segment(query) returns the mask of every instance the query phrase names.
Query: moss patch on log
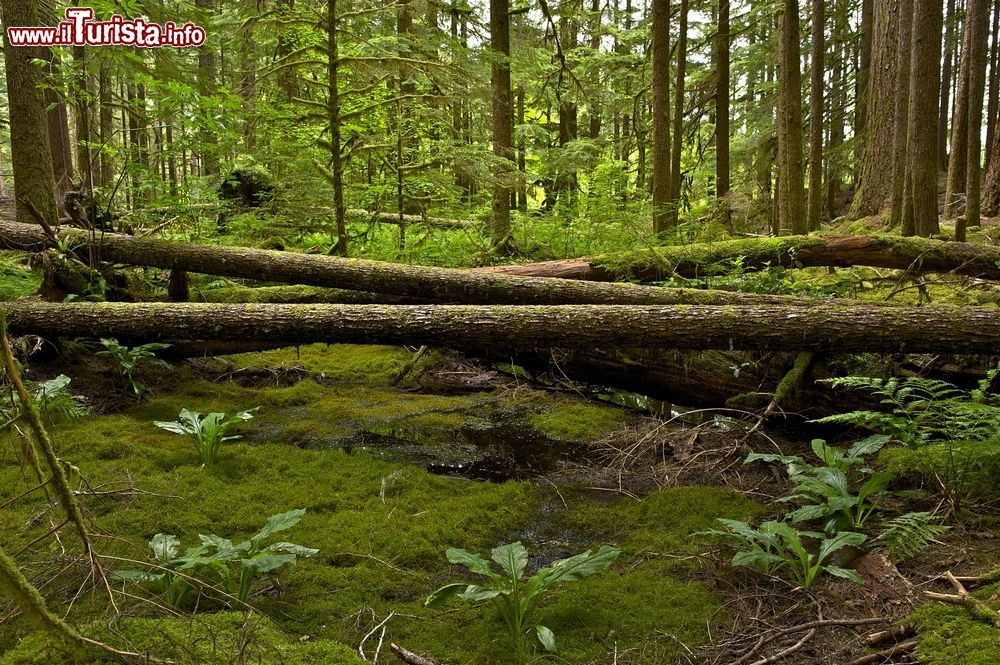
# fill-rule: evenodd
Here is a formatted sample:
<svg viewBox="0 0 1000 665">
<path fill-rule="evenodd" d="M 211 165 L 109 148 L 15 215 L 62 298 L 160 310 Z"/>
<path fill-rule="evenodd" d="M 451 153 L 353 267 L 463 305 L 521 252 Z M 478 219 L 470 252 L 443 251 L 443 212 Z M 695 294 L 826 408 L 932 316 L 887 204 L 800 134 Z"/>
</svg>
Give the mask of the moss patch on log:
<svg viewBox="0 0 1000 665">
<path fill-rule="evenodd" d="M 35 273 L 22 262 L 23 254 L 8 252 L 0 252 L 0 301 L 7 301 L 36 293 L 41 284 L 41 275 Z"/>
<path fill-rule="evenodd" d="M 908 619 L 918 632 L 918 642 L 916 653 L 920 663 L 927 665 L 943 665 L 957 663 L 965 665 L 992 665 L 1000 661 L 1000 631 L 987 623 L 974 619 L 967 609 L 950 605 L 930 603 L 916 610 Z M 990 593 L 996 589 L 994 584 L 985 591 L 976 591 L 977 596 L 989 597 Z"/>
</svg>

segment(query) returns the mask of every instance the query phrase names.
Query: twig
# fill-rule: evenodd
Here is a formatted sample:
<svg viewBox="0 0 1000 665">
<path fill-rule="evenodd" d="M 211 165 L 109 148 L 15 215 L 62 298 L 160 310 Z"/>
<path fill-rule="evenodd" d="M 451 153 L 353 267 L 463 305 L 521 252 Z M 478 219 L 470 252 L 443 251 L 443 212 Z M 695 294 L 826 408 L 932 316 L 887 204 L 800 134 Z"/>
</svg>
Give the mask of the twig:
<svg viewBox="0 0 1000 665">
<path fill-rule="evenodd" d="M 390 649 L 397 657 L 401 661 L 410 665 L 439 665 L 437 662 L 430 658 L 413 653 L 394 643 L 390 643 Z"/>
<path fill-rule="evenodd" d="M 386 617 L 386 618 L 373 627 L 364 637 L 359 644 L 358 651 L 362 659 L 366 661 L 368 660 L 363 649 L 365 642 L 376 632 L 381 628 L 382 632 L 376 649 L 374 653 L 374 662 L 377 662 L 379 652 L 381 647 L 385 632 L 385 628 L 387 624 L 396 614 L 393 610 Z"/>
<path fill-rule="evenodd" d="M 870 665 L 885 660 L 894 658 L 910 651 L 916 647 L 918 642 L 915 639 L 899 643 L 891 648 L 863 656 L 850 662 L 848 665 Z"/>
<path fill-rule="evenodd" d="M 422 356 L 427 352 L 428 348 L 425 344 L 419 348 L 411 358 L 399 371 L 393 378 L 390 383 L 391 386 L 397 386 L 413 369 Z"/>
<path fill-rule="evenodd" d="M 816 633 L 816 627 L 808 631 L 800 640 L 793 645 L 783 650 L 768 657 L 754 662 L 750 665 L 766 665 L 776 662 L 785 657 L 794 653 L 803 647 Z"/>
</svg>

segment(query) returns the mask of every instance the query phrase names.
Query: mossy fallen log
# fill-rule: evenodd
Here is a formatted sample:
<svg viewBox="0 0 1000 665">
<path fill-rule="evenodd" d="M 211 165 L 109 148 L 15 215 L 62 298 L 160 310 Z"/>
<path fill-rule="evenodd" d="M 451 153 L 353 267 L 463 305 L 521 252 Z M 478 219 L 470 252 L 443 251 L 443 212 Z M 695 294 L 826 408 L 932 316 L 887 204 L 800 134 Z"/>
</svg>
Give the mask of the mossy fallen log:
<svg viewBox="0 0 1000 665">
<path fill-rule="evenodd" d="M 58 231 L 59 238 L 69 240 L 82 253 L 89 251 L 91 242 L 100 259 L 117 263 L 264 281 L 343 289 L 416 298 L 424 302 L 444 302 L 470 304 L 735 304 L 768 303 L 811 304 L 813 300 L 693 289 L 670 289 L 627 284 L 607 284 L 534 277 L 524 277 L 454 269 L 429 267 L 269 250 L 176 242 L 107 233 L 94 236 L 76 229 L 64 228 Z M 53 240 L 38 226 L 0 220 L 0 248 L 38 251 L 53 246 Z"/>
<path fill-rule="evenodd" d="M 424 345 L 473 351 L 516 352 L 558 347 L 591 349 L 624 348 L 729 349 L 835 352 L 888 352 L 993 354 L 1000 346 L 1000 309 L 929 307 L 882 307 L 833 303 L 808 307 L 773 305 L 680 306 L 590 305 L 537 306 L 212 304 L 208 303 L 12 303 L 5 304 L 11 332 L 52 337 L 75 336 L 110 336 L 132 341 L 191 339 Z"/>
<path fill-rule="evenodd" d="M 655 247 L 636 252 L 607 254 L 594 257 L 485 268 L 486 271 L 512 275 L 556 277 L 594 281 L 609 281 L 619 278 L 652 281 L 668 278 L 673 275 L 695 277 L 729 272 L 738 263 L 741 269 L 759 269 L 769 266 L 799 267 L 830 266 L 838 267 L 863 266 L 908 270 L 914 272 L 948 273 L 1000 281 L 1000 248 L 922 238 L 908 238 L 886 235 L 862 235 L 858 236 L 794 236 L 771 238 L 751 238 L 681 246 Z"/>
</svg>

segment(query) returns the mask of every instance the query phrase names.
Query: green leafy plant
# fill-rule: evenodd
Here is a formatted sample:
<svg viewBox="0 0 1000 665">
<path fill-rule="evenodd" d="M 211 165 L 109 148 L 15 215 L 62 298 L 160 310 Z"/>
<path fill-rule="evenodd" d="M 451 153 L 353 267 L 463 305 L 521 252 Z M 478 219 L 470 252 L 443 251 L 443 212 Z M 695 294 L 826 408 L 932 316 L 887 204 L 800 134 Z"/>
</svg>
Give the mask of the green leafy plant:
<svg viewBox="0 0 1000 665">
<path fill-rule="evenodd" d="M 606 569 L 617 559 L 620 549 L 605 545 L 594 551 L 588 550 L 578 555 L 557 561 L 539 570 L 526 582 L 522 580 L 528 561 L 528 554 L 521 541 L 493 548 L 491 558 L 500 567 L 502 574 L 495 573 L 489 562 L 478 555 L 456 548 L 447 549 L 446 556 L 449 562 L 466 566 L 471 572 L 488 578 L 485 584 L 466 582 L 453 583 L 442 587 L 429 596 L 424 604 L 429 607 L 437 607 L 456 594 L 462 600 L 472 601 L 489 600 L 500 614 L 520 656 L 524 656 L 526 651 L 525 635 L 533 629 L 535 636 L 547 651 L 555 651 L 555 637 L 550 629 L 542 625 L 533 625 L 533 617 L 539 601 L 547 589 L 557 583 L 577 581 Z"/>
<path fill-rule="evenodd" d="M 918 553 L 938 536 L 948 531 L 950 527 L 938 523 L 939 518 L 928 512 L 910 512 L 885 521 L 882 526 L 882 533 L 877 537 L 887 557 L 894 562 L 898 563 L 914 557 Z"/>
<path fill-rule="evenodd" d="M 225 417 L 225 413 L 213 412 L 206 415 L 185 408 L 180 411 L 178 421 L 154 421 L 157 427 L 174 433 L 187 435 L 193 442 L 201 460 L 204 465 L 211 465 L 215 463 L 222 442 L 240 439 L 239 435 L 226 436 L 226 432 L 235 424 L 252 419 L 259 406 L 240 412 L 228 418 Z"/>
<path fill-rule="evenodd" d="M 94 353 L 99 357 L 108 357 L 112 359 L 120 376 L 128 382 L 136 395 L 141 396 L 145 389 L 142 383 L 134 375 L 135 370 L 142 364 L 157 364 L 164 367 L 170 367 L 165 361 L 155 356 L 155 351 L 169 348 L 171 344 L 161 343 L 149 343 L 134 347 L 129 347 L 122 345 L 114 338 L 101 338 L 101 343 L 105 350 Z"/>
<path fill-rule="evenodd" d="M 166 604 L 178 607 L 189 598 L 194 590 L 190 578 L 195 577 L 210 585 L 218 585 L 230 595 L 245 603 L 250 597 L 255 582 L 261 574 L 275 570 L 287 564 L 296 564 L 298 557 L 312 557 L 318 550 L 287 542 L 264 543 L 272 534 L 286 530 L 296 525 L 304 514 L 306 509 L 297 509 L 271 516 L 261 530 L 251 538 L 238 544 L 216 535 L 198 535 L 202 545 L 187 549 L 183 556 L 178 556 L 180 541 L 172 534 L 158 533 L 149 541 L 156 567 L 153 571 L 126 570 L 115 573 L 116 578 L 150 583 Z"/>
<path fill-rule="evenodd" d="M 947 440 L 977 440 L 1000 439 L 1000 397 L 989 390 L 1000 373 L 1000 367 L 990 370 L 975 390 L 965 391 L 946 381 L 916 377 L 882 379 L 857 376 L 843 377 L 826 381 L 834 388 L 867 390 L 882 398 L 881 403 L 888 411 L 863 410 L 825 417 L 813 422 L 857 425 L 873 431 L 891 435 L 895 439 L 909 446 L 920 446 L 934 441 Z"/>
<path fill-rule="evenodd" d="M 733 542 L 740 550 L 731 558 L 731 565 L 751 568 L 768 575 L 780 575 L 785 573 L 800 587 L 807 590 L 813 586 L 822 572 L 861 584 L 864 580 L 856 571 L 828 563 L 831 554 L 846 547 L 857 547 L 868 539 L 865 534 L 843 530 L 830 537 L 818 532 L 797 530 L 785 522 L 767 520 L 756 529 L 744 522 L 720 519 L 726 531 L 712 530 L 700 535 L 720 536 Z M 806 539 L 818 541 L 816 547 L 806 547 Z"/>
<path fill-rule="evenodd" d="M 745 463 L 758 461 L 786 463 L 790 480 L 795 484 L 791 494 L 778 500 L 788 502 L 804 501 L 804 505 L 786 515 L 793 523 L 825 518 L 833 518 L 827 522 L 826 530 L 832 533 L 843 527 L 860 528 L 876 509 L 894 475 L 890 473 L 879 473 L 865 466 L 863 456 L 878 451 L 887 443 L 890 437 L 886 435 L 875 435 L 857 442 L 846 451 L 818 439 L 812 440 L 812 450 L 824 465 L 813 465 L 799 456 L 752 453 L 746 457 Z"/>
<path fill-rule="evenodd" d="M 51 379 L 35 384 L 31 397 L 40 413 L 52 419 L 71 419 L 83 417 L 88 412 L 83 405 L 83 397 L 70 394 L 66 389 L 71 380 L 68 376 L 61 374 Z M 14 419 L 20 411 L 20 397 L 14 392 L 12 397 L 9 409 L 0 408 L 0 421 L 8 421 Z"/>
</svg>

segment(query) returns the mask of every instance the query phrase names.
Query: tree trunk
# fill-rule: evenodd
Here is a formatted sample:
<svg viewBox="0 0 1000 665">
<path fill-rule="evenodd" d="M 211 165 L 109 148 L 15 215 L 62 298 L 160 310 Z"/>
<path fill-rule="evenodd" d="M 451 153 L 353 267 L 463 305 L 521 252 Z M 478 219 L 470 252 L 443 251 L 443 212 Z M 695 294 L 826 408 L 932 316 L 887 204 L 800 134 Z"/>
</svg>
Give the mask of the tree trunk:
<svg viewBox="0 0 1000 665">
<path fill-rule="evenodd" d="M 940 233 L 938 216 L 937 137 L 938 90 L 940 81 L 942 7 L 939 0 L 914 0 L 914 16 L 912 38 L 911 87 L 908 124 L 908 162 L 910 166 L 914 228 L 917 235 L 930 236 Z"/>
<path fill-rule="evenodd" d="M 876 9 L 875 3 L 879 2 L 881 6 L 887 0 L 861 0 L 861 11 L 859 55 L 855 85 L 855 135 L 864 136 L 867 128 L 870 111 L 868 106 L 869 90 L 872 89 L 871 80 L 873 52 L 877 52 L 875 46 L 876 16 L 880 13 Z"/>
<path fill-rule="evenodd" d="M 848 97 L 846 89 L 845 73 L 848 54 L 848 39 L 847 34 L 849 27 L 847 2 L 843 0 L 836 0 L 833 37 L 834 47 L 833 51 L 836 57 L 833 68 L 832 81 L 833 99 L 831 105 L 831 120 L 827 164 L 827 177 L 826 210 L 830 219 L 834 219 L 840 215 L 840 197 L 844 164 L 840 153 L 845 137 L 846 106 Z"/>
<path fill-rule="evenodd" d="M 653 148 L 651 181 L 653 213 L 653 234 L 663 233 L 676 224 L 676 217 L 671 215 L 670 208 L 671 175 L 670 114 L 669 77 L 670 72 L 669 19 L 670 11 L 669 0 L 652 0 L 651 46 L 652 54 L 652 120 Z"/>
<path fill-rule="evenodd" d="M 672 149 L 671 159 L 670 224 L 674 225 L 678 224 L 682 181 L 681 165 L 685 80 L 687 48 L 688 0 L 681 0 L 679 12 L 679 33 L 677 48 L 676 82 L 674 92 L 674 103 Z"/>
<path fill-rule="evenodd" d="M 987 126 L 986 141 L 986 158 L 984 170 L 988 170 L 991 163 L 992 150 L 998 119 L 998 100 L 1000 100 L 1000 2 L 994 3 L 991 35 L 992 39 L 990 62 L 989 93 L 986 117 L 985 121 Z"/>
<path fill-rule="evenodd" d="M 891 204 L 893 181 L 893 148 L 895 101 L 894 96 L 885 92 L 896 90 L 897 69 L 896 62 L 898 31 L 897 0 L 875 0 L 875 10 L 873 62 L 871 67 L 869 88 L 874 94 L 866 94 L 866 117 L 863 128 L 861 154 L 855 197 L 849 215 L 850 219 L 855 219 L 879 214 Z"/>
<path fill-rule="evenodd" d="M 993 354 L 1000 345 L 1000 319 L 995 310 L 939 307 L 893 308 L 861 305 L 817 304 L 808 308 L 775 305 L 679 306 L 630 306 L 568 305 L 544 307 L 441 305 L 305 305 L 186 303 L 14 303 L 4 303 L 10 333 L 60 337 L 115 337 L 121 340 L 223 340 L 427 345 L 473 351 L 509 353 L 554 347 L 575 348 L 652 348 L 860 352 Z"/>
<path fill-rule="evenodd" d="M 333 251 L 340 256 L 348 256 L 348 239 L 346 229 L 346 206 L 343 189 L 343 166 L 341 152 L 341 130 L 339 96 L 339 79 L 338 74 L 339 60 L 336 7 L 336 0 L 329 0 L 327 13 L 328 51 L 328 88 L 327 111 L 331 134 L 331 164 L 334 201 L 334 223 L 337 240 Z"/>
<path fill-rule="evenodd" d="M 33 208 L 49 225 L 56 225 L 59 215 L 54 192 L 54 181 L 51 165 L 48 133 L 46 128 L 45 109 L 40 88 L 40 72 L 32 61 L 44 57 L 43 49 L 35 47 L 11 47 L 5 31 L 3 35 L 12 159 L 17 216 L 21 219 L 36 221 L 29 211 Z M 24 26 L 40 25 L 34 2 L 19 0 L 0 0 L 0 14 L 5 25 Z"/>
<path fill-rule="evenodd" d="M 955 219 L 959 211 L 961 200 L 960 194 L 965 193 L 967 174 L 969 121 L 970 99 L 970 87 L 973 63 L 970 57 L 973 50 L 971 44 L 972 33 L 976 28 L 970 20 L 967 12 L 964 35 L 962 41 L 962 56 L 958 76 L 958 87 L 952 120 L 951 149 L 949 155 L 944 204 L 942 214 L 945 219 Z M 970 0 L 967 10 L 974 4 Z"/>
<path fill-rule="evenodd" d="M 110 69 L 106 63 L 102 62 L 100 67 L 98 83 L 99 89 L 99 134 L 102 148 L 100 152 L 100 185 L 107 186 L 114 182 L 113 145 L 113 112 L 111 91 L 113 84 L 111 77 Z"/>
<path fill-rule="evenodd" d="M 72 50 L 74 65 L 77 69 L 74 94 L 75 98 L 75 115 L 77 150 L 77 163 L 83 191 L 89 194 L 92 193 L 95 179 L 91 162 L 91 134 L 92 96 L 90 90 L 87 56 L 85 48 L 81 46 L 74 46 Z"/>
<path fill-rule="evenodd" d="M 890 228 L 901 228 L 904 236 L 914 235 L 912 212 L 912 205 L 907 206 L 909 199 L 906 185 L 910 174 L 907 165 L 907 145 L 910 84 L 910 64 L 913 12 L 913 0 L 899 0 L 899 26 L 896 67 L 898 74 L 895 87 L 894 132 L 893 141 L 894 145 L 892 206 L 890 224 Z"/>
<path fill-rule="evenodd" d="M 967 144 L 965 193 L 966 191 L 966 214 L 956 222 L 955 239 L 961 242 L 966 241 L 966 226 L 978 227 L 980 223 L 981 205 L 981 141 L 983 102 L 985 94 L 986 67 L 987 61 L 989 5 L 989 0 L 967 0 L 967 23 L 970 35 L 968 42 L 969 54 L 967 121 Z"/>
<path fill-rule="evenodd" d="M 827 266 L 845 267 L 859 265 L 922 272 L 950 273 L 994 280 L 1000 279 L 1000 248 L 970 244 L 915 238 L 905 239 L 889 235 L 865 236 L 790 236 L 779 239 L 755 238 L 726 241 L 703 245 L 656 247 L 641 252 L 615 253 L 596 257 L 487 268 L 482 269 L 514 275 L 548 276 L 575 279 L 608 281 L 618 278 L 643 281 L 660 281 L 674 275 L 685 277 L 724 273 L 725 269 L 718 266 L 739 260 L 742 269 L 761 269 L 769 266 L 802 267 Z"/>
<path fill-rule="evenodd" d="M 941 169 L 946 172 L 948 168 L 948 121 L 950 109 L 950 92 L 953 63 L 952 59 L 955 42 L 954 33 L 955 0 L 947 0 L 947 7 L 945 15 L 944 58 L 939 96 L 938 137 L 938 154 Z"/>
<path fill-rule="evenodd" d="M 509 0 L 490 0 L 491 93 L 492 107 L 492 147 L 497 164 L 494 169 L 494 180 L 492 196 L 492 211 L 490 223 L 491 241 L 495 250 L 501 253 L 508 253 L 511 247 L 510 192 L 507 182 L 508 163 L 513 159 L 512 130 Z"/>
<path fill-rule="evenodd" d="M 687 289 L 668 289 L 622 284 L 607 284 L 500 274 L 496 271 L 477 271 L 426 267 L 266 250 L 180 243 L 106 233 L 95 239 L 102 261 L 233 277 L 410 296 L 422 300 L 474 304 L 560 304 L 571 303 L 632 304 L 685 304 L 726 302 L 733 303 L 759 302 L 768 296 Z M 52 246 L 54 242 L 37 226 L 0 221 L 0 247 L 33 251 Z M 76 229 L 63 229 L 60 237 L 76 239 L 79 246 L 86 247 L 90 234 Z M 811 301 L 771 296 L 772 302 L 805 304 Z"/>
<path fill-rule="evenodd" d="M 214 93 L 216 74 L 215 52 L 207 39 L 205 43 L 198 48 L 198 69 L 197 82 L 199 97 L 208 100 Z M 204 176 L 218 173 L 217 134 L 205 127 L 201 129 L 199 142 L 201 146 L 200 162 L 201 167 L 200 175 Z M 211 23 L 210 17 L 213 9 L 213 0 L 196 0 L 196 5 L 204 25 Z"/>
<path fill-rule="evenodd" d="M 780 16 L 779 41 L 779 142 L 780 163 L 778 208 L 779 212 L 779 228 L 797 235 L 808 231 L 805 207 L 803 172 L 801 78 L 798 1 L 794 0 L 783 0 Z"/>
<path fill-rule="evenodd" d="M 62 210 L 66 193 L 70 190 L 74 175 L 72 157 L 72 150 L 69 137 L 68 112 L 62 84 L 57 72 L 57 54 L 52 48 L 43 49 L 44 57 L 48 64 L 49 79 L 42 92 L 45 108 L 51 161 L 57 206 Z"/>
<path fill-rule="evenodd" d="M 720 198 L 724 197 L 730 192 L 730 142 L 729 138 L 730 124 L 730 36 L 729 15 L 730 5 L 729 0 L 719 0 L 719 7 L 717 44 L 716 123 L 715 133 L 716 143 L 716 196 Z"/>
<path fill-rule="evenodd" d="M 812 0 L 811 53 L 810 71 L 811 75 L 810 102 L 810 131 L 808 215 L 807 230 L 812 231 L 819 231 L 823 197 L 822 185 L 823 141 L 824 73 L 824 31 L 825 15 L 824 0 Z"/>
</svg>

